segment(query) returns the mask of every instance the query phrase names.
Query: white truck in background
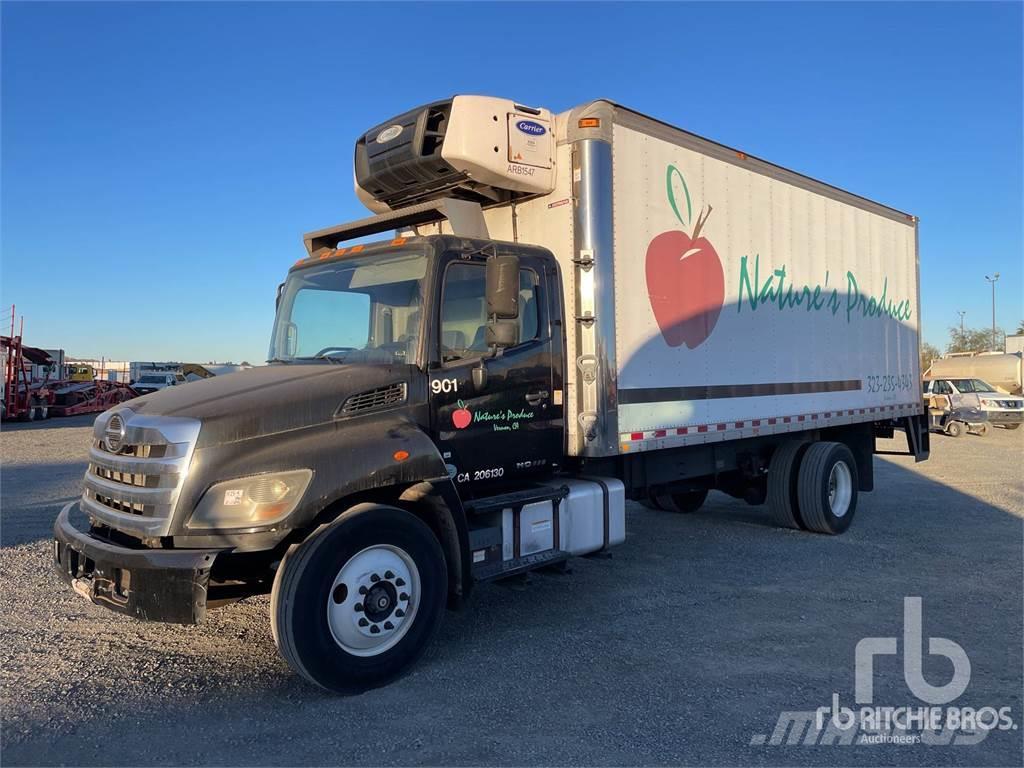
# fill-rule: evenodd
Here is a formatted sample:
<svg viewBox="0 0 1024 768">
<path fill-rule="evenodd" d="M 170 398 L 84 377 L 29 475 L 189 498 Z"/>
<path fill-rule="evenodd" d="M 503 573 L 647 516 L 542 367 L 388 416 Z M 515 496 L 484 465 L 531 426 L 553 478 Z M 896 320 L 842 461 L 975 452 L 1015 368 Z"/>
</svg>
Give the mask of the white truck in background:
<svg viewBox="0 0 1024 768">
<path fill-rule="evenodd" d="M 92 602 L 138 618 L 189 623 L 202 620 L 208 605 L 270 591 L 274 642 L 297 673 L 329 690 L 351 692 L 383 684 L 409 668 L 435 634 L 445 605 L 459 607 L 476 585 L 612 547 L 625 538 L 625 499 L 679 512 L 696 510 L 712 489 L 767 507 L 779 526 L 839 535 L 852 523 L 860 492 L 873 490 L 876 440 L 904 432 L 908 453 L 923 461 L 930 445 L 920 388 L 917 222 L 916 218 L 602 100 L 557 114 L 498 97 L 456 96 L 383 121 L 358 138 L 355 154 L 356 193 L 376 215 L 305 235 L 306 250 L 279 289 L 268 367 L 166 389 L 106 412 L 97 421 L 83 497 L 63 510 L 55 525 L 57 570 Z"/>
</svg>

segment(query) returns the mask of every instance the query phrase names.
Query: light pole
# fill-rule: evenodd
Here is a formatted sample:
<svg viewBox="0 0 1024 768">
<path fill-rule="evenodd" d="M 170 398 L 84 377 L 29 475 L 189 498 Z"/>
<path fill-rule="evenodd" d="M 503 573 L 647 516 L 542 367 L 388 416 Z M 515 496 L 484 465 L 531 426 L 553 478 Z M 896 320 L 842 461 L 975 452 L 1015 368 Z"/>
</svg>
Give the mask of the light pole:
<svg viewBox="0 0 1024 768">
<path fill-rule="evenodd" d="M 966 314 L 966 311 L 958 311 L 960 318 L 960 326 L 961 338 L 964 333 L 964 318 Z"/>
<path fill-rule="evenodd" d="M 990 282 L 992 289 L 992 351 L 996 351 L 997 338 L 996 327 L 995 290 L 995 285 L 1001 275 L 997 272 L 995 272 L 992 277 L 986 275 L 985 279 Z"/>
</svg>

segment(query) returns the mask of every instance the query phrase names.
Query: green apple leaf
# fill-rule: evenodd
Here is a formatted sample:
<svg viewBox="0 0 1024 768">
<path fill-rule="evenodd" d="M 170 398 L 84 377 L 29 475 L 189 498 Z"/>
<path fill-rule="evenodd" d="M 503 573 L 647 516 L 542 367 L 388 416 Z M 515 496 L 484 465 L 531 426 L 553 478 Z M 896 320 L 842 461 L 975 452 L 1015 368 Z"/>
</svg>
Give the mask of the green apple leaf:
<svg viewBox="0 0 1024 768">
<path fill-rule="evenodd" d="M 667 195 L 670 205 L 677 218 L 684 227 L 688 227 L 688 222 L 692 220 L 692 212 L 691 201 L 686 183 L 682 174 L 676 166 L 669 164 L 667 167 L 666 177 Z M 685 198 L 686 206 L 686 220 L 684 221 L 680 213 L 676 199 L 675 192 L 673 188 L 673 175 L 677 176 L 681 184 Z"/>
</svg>

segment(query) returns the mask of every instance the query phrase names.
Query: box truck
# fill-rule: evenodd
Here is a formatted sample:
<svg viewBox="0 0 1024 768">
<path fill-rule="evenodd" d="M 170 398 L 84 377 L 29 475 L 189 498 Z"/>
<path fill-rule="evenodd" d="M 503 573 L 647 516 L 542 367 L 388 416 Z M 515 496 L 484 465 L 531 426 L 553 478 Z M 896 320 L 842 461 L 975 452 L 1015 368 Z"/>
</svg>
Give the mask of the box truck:
<svg viewBox="0 0 1024 768">
<path fill-rule="evenodd" d="M 929 455 L 920 384 L 917 221 L 914 217 L 602 100 L 558 114 L 502 98 L 456 96 L 385 120 L 357 139 L 354 158 L 356 193 L 374 215 L 305 235 L 305 251 L 278 289 L 268 366 L 159 391 L 106 412 L 96 420 L 82 497 L 62 510 L 55 524 L 55 568 L 86 600 L 149 621 L 198 622 L 211 607 L 257 593 L 271 593 L 271 625 L 278 650 L 301 676 L 332 691 L 351 692 L 383 684 L 409 668 L 435 634 L 445 607 L 461 607 L 476 585 L 599 552 L 624 541 L 627 498 L 677 513 L 697 510 L 712 489 L 761 505 L 781 527 L 838 535 L 852 523 L 860 493 L 872 490 L 875 441 L 901 432 L 917 461 Z"/>
</svg>

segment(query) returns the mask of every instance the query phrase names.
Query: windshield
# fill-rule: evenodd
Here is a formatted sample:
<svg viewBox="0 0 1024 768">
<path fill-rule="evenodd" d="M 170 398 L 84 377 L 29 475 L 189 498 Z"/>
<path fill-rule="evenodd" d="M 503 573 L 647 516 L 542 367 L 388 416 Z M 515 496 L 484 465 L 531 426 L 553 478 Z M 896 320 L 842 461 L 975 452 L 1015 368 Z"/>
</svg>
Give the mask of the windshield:
<svg viewBox="0 0 1024 768">
<path fill-rule="evenodd" d="M 349 363 L 415 363 L 420 332 L 422 284 L 427 265 L 427 256 L 405 252 L 390 252 L 385 254 L 332 262 L 292 272 L 285 283 L 280 299 L 269 355 L 270 361 L 324 360 Z"/>
<path fill-rule="evenodd" d="M 165 383 L 166 379 L 165 376 L 147 375 L 140 378 L 140 383 Z"/>
<path fill-rule="evenodd" d="M 979 379 L 958 379 L 950 381 L 959 393 L 986 393 L 995 392 L 996 390 L 984 381 Z"/>
</svg>

